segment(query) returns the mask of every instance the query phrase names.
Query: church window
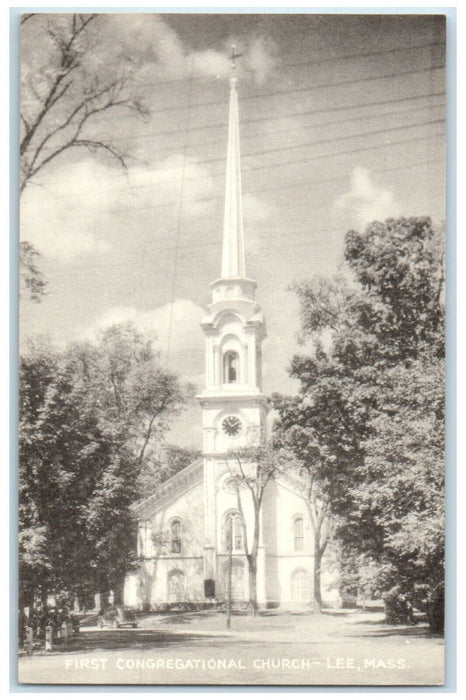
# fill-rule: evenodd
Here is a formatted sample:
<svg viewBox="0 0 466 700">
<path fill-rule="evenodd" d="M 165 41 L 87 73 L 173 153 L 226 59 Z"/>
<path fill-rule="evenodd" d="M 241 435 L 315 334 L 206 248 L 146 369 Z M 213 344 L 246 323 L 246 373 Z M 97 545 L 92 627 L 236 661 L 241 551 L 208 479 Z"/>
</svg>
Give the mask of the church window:
<svg viewBox="0 0 466 700">
<path fill-rule="evenodd" d="M 238 382 L 239 376 L 239 356 L 237 352 L 233 351 L 227 351 L 224 355 L 223 361 L 224 379 L 224 384 L 230 383 L 234 383 Z"/>
<path fill-rule="evenodd" d="M 170 531 L 170 549 L 171 553 L 177 554 L 181 553 L 181 521 L 178 519 L 176 519 L 171 522 Z"/>
<path fill-rule="evenodd" d="M 302 517 L 296 517 L 293 524 L 294 536 L 294 551 L 303 551 L 304 547 L 304 522 Z"/>
<path fill-rule="evenodd" d="M 240 551 L 243 547 L 243 536 L 241 519 L 238 513 L 234 512 L 229 512 L 225 520 L 225 541 L 226 549 L 229 550 L 230 540 L 231 537 L 231 545 L 233 551 Z"/>
</svg>

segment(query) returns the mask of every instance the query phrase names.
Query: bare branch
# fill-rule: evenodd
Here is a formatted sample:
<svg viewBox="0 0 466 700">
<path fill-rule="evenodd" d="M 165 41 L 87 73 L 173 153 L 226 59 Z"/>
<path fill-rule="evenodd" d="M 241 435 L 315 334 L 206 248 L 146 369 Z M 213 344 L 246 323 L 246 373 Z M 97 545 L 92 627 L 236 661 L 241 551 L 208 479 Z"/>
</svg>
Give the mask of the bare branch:
<svg viewBox="0 0 466 700">
<path fill-rule="evenodd" d="M 30 126 L 28 122 L 24 116 L 22 115 L 24 114 L 20 114 L 20 118 L 23 124 L 26 131 L 26 133 L 30 130 Z"/>
<path fill-rule="evenodd" d="M 29 131 L 22 140 L 20 147 L 21 156 L 26 150 L 30 143 L 32 138 L 45 117 L 50 110 L 63 95 L 68 88 L 66 88 L 63 92 L 58 90 L 62 82 L 69 73 L 80 65 L 80 61 L 77 53 L 73 51 L 73 47 L 78 37 L 84 29 L 97 15 L 94 13 L 84 20 L 81 18 L 81 26 L 76 27 L 75 15 L 73 15 L 73 26 L 71 35 L 68 41 L 64 42 L 51 28 L 47 29 L 48 34 L 56 43 L 61 55 L 59 68 L 53 80 L 49 91 L 43 102 L 42 108 L 39 112 L 31 126 Z"/>
<path fill-rule="evenodd" d="M 103 151 L 119 162 L 122 167 L 126 168 L 125 156 L 112 142 L 88 131 L 83 136 L 85 125 L 91 127 L 93 117 L 113 108 L 124 108 L 145 116 L 148 112 L 138 99 L 132 95 L 130 89 L 131 73 L 117 77 L 102 83 L 97 73 L 93 77 L 80 70 L 85 50 L 78 41 L 89 25 L 99 14 L 72 14 L 67 30 L 60 29 L 51 22 L 44 30 L 54 43 L 56 51 L 42 71 L 40 88 L 29 77 L 27 85 L 39 106 L 35 116 L 26 111 L 21 115 L 22 135 L 20 146 L 22 178 L 20 188 L 21 193 L 31 178 L 65 151 L 72 148 L 83 147 L 92 152 Z"/>
<path fill-rule="evenodd" d="M 65 121 L 54 129 L 49 132 L 42 141 L 37 147 L 33 158 L 30 165 L 32 169 L 33 168 L 43 148 L 51 138 L 52 138 L 58 133 L 69 125 L 79 111 L 84 107 L 84 103 L 82 103 L 76 107 Z M 35 169 L 34 173 L 38 171 Z"/>
</svg>

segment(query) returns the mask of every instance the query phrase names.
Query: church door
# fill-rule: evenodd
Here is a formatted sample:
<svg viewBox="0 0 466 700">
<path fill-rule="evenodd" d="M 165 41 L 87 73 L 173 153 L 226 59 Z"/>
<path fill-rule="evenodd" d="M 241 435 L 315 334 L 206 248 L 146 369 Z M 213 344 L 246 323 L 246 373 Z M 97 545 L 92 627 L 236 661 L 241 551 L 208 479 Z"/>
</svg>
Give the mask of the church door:
<svg viewBox="0 0 466 700">
<path fill-rule="evenodd" d="M 233 558 L 232 563 L 231 596 L 233 601 L 242 601 L 246 600 L 246 579 L 244 563 L 239 559 Z M 224 565 L 224 584 L 225 600 L 227 596 L 228 586 L 228 580 L 229 566 L 227 561 Z"/>
<path fill-rule="evenodd" d="M 303 602 L 307 603 L 311 602 L 311 582 L 309 573 L 304 569 L 299 569 L 294 571 L 291 577 L 291 600 L 298 602 Z"/>
<path fill-rule="evenodd" d="M 168 602 L 181 602 L 185 600 L 186 591 L 186 587 L 185 576 L 183 572 L 179 570 L 174 570 L 169 573 L 168 578 Z"/>
</svg>

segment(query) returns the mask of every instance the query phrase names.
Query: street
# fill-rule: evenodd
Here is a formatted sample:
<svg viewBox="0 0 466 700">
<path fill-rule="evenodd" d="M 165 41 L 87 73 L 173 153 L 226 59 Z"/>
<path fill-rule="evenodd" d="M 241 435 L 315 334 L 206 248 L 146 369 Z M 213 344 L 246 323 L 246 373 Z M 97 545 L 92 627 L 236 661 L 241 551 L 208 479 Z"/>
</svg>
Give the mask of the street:
<svg viewBox="0 0 466 700">
<path fill-rule="evenodd" d="M 231 630 L 225 629 L 225 617 L 220 613 L 192 613 L 141 618 L 139 629 L 112 629 L 83 628 L 79 636 L 65 647 L 57 647 L 51 652 L 40 651 L 31 657 L 22 656 L 19 660 L 19 683 L 83 684 L 270 685 L 435 685 L 443 683 L 443 666 L 444 644 L 442 638 L 430 635 L 424 623 L 409 627 L 383 625 L 381 612 L 334 611 L 322 615 L 281 613 L 267 614 L 254 619 L 243 616 L 233 616 Z"/>
</svg>

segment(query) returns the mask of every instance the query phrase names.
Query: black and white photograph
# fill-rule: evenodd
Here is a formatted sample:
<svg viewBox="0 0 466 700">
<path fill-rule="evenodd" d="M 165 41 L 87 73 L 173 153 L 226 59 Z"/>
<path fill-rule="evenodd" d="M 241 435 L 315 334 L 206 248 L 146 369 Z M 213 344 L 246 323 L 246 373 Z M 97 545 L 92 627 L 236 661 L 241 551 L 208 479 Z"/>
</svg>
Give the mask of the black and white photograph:
<svg viewBox="0 0 466 700">
<path fill-rule="evenodd" d="M 161 686 L 442 686 L 445 682 L 445 353 L 446 161 L 446 18 L 444 14 L 287 11 L 95 11 L 28 12 L 16 15 L 20 40 L 19 171 L 18 550 L 18 684 Z"/>
</svg>

